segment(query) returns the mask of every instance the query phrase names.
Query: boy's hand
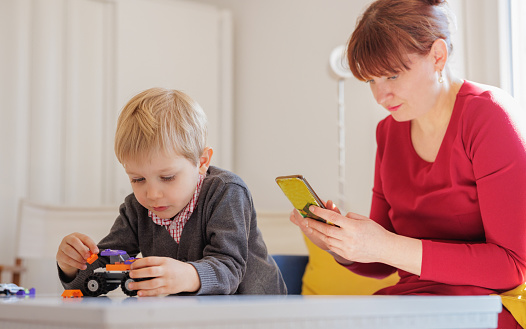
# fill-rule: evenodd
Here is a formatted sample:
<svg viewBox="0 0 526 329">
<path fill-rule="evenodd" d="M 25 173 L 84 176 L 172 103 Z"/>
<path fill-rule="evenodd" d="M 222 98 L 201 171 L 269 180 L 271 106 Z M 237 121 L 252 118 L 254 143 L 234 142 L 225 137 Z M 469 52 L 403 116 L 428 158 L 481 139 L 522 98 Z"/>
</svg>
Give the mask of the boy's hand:
<svg viewBox="0 0 526 329">
<path fill-rule="evenodd" d="M 143 278 L 148 278 L 148 280 L 130 283 L 129 289 L 138 290 L 138 296 L 155 296 L 180 293 L 181 292 L 194 292 L 200 289 L 200 280 L 196 269 L 190 264 L 167 257 L 147 257 L 136 260 L 131 266 L 130 277 L 134 279 Z"/>
<path fill-rule="evenodd" d="M 86 261 L 92 254 L 98 254 L 99 250 L 95 242 L 89 237 L 80 233 L 73 233 L 65 237 L 64 237 L 59 246 L 56 258 L 58 265 L 68 278 L 73 278 L 79 270 L 84 270 L 87 268 Z"/>
</svg>

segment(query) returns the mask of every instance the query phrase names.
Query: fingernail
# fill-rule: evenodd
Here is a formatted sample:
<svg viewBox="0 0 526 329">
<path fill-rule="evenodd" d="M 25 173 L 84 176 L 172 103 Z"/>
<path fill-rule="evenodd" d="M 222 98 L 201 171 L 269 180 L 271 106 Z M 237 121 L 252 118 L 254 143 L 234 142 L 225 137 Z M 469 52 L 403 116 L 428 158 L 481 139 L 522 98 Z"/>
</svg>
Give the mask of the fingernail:
<svg viewBox="0 0 526 329">
<path fill-rule="evenodd" d="M 311 205 L 309 208 L 310 211 L 314 211 L 315 207 Z"/>
</svg>

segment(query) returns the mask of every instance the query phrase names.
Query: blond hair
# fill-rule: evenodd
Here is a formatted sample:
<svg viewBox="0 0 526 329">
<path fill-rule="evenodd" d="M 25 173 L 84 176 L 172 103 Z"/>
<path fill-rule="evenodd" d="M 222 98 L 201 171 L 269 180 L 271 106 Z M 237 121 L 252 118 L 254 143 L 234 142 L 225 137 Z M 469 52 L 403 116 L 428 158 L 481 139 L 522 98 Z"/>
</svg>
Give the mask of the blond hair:
<svg viewBox="0 0 526 329">
<path fill-rule="evenodd" d="M 174 153 L 184 157 L 196 165 L 206 146 L 207 133 L 206 116 L 203 110 L 192 98 L 180 91 L 161 88 L 151 88 L 136 95 L 125 105 L 118 119 L 114 148 L 118 161 L 123 164 L 126 159 L 140 160 L 142 156 L 146 156 L 154 152 L 165 152 L 169 154 Z"/>
</svg>

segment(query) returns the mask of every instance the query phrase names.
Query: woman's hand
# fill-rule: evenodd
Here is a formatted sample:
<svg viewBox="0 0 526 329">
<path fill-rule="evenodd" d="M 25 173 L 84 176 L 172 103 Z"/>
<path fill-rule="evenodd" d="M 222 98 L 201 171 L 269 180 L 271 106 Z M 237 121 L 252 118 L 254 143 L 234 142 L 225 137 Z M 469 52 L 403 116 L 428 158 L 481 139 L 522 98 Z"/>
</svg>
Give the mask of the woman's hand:
<svg viewBox="0 0 526 329">
<path fill-rule="evenodd" d="M 343 258 L 348 260 L 365 263 L 378 262 L 384 261 L 383 256 L 386 243 L 389 239 L 390 233 L 381 226 L 372 220 L 364 216 L 349 212 L 345 217 L 339 213 L 329 210 L 311 206 L 310 211 L 316 215 L 336 225 L 337 226 L 329 225 L 309 219 L 309 228 L 314 232 L 310 233 L 317 239 L 321 240 L 323 245 L 329 250 Z"/>
<path fill-rule="evenodd" d="M 320 232 L 312 230 L 313 229 L 309 227 L 309 223 L 314 222 L 320 223 L 313 219 L 309 218 L 305 218 L 300 214 L 298 210 L 294 209 L 293 210 L 290 215 L 290 221 L 299 227 L 306 236 L 316 245 L 323 250 L 329 250 L 328 246 L 325 242 L 320 234 Z M 330 199 L 325 204 L 326 208 L 339 214 L 341 213 L 338 208 L 334 204 Z M 326 224 L 319 223 L 323 225 L 328 225 Z"/>
<path fill-rule="evenodd" d="M 167 257 L 146 257 L 136 260 L 131 266 L 130 277 L 134 279 L 141 278 L 149 279 L 147 280 L 130 283 L 129 288 L 133 290 L 138 290 L 138 296 L 155 296 L 173 294 L 184 292 L 194 292 L 199 290 L 201 285 L 197 270 L 190 264 Z"/>
<path fill-rule="evenodd" d="M 77 274 L 78 270 L 85 270 L 87 267 L 86 260 L 90 257 L 91 253 L 98 254 L 99 252 L 97 245 L 90 237 L 80 233 L 73 233 L 63 238 L 59 246 L 56 256 L 57 264 L 68 278 L 72 278 Z"/>
<path fill-rule="evenodd" d="M 388 231 L 374 221 L 364 216 L 349 212 L 345 217 L 337 212 L 327 209 L 311 206 L 310 211 L 314 214 L 338 226 L 328 225 L 309 218 L 305 218 L 308 226 L 304 231 L 308 237 L 313 239 L 318 246 L 322 246 L 331 251 L 337 261 L 344 264 L 350 261 L 365 263 L 380 262 L 417 275 L 421 274 L 422 258 L 422 244 L 421 240 L 400 235 Z"/>
<path fill-rule="evenodd" d="M 331 225 L 323 223 L 311 218 L 303 218 L 295 208 L 291 214 L 290 220 L 299 227 L 306 236 L 316 245 L 323 250 L 329 251 L 335 258 L 339 262 L 344 264 L 356 261 L 366 263 L 381 261 L 380 256 L 383 242 L 386 241 L 386 235 L 389 233 L 381 226 L 367 217 L 352 213 L 348 213 L 347 216 L 343 216 L 331 200 L 326 202 L 326 209 L 314 206 L 308 208 L 312 213 L 336 225 Z"/>
</svg>

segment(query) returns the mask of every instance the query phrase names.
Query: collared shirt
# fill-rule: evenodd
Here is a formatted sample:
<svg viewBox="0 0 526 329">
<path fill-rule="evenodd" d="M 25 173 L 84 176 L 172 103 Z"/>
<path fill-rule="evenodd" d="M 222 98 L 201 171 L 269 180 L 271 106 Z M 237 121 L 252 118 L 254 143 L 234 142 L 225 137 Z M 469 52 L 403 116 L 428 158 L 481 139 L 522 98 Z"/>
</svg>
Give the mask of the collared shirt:
<svg viewBox="0 0 526 329">
<path fill-rule="evenodd" d="M 152 211 L 148 211 L 148 216 L 152 218 L 153 222 L 166 228 L 177 243 L 179 243 L 183 228 L 188 221 L 196 206 L 199 195 L 201 188 L 202 183 L 206 175 L 199 175 L 199 180 L 195 191 L 189 203 L 176 215 L 170 219 L 163 219 L 154 214 Z"/>
</svg>

